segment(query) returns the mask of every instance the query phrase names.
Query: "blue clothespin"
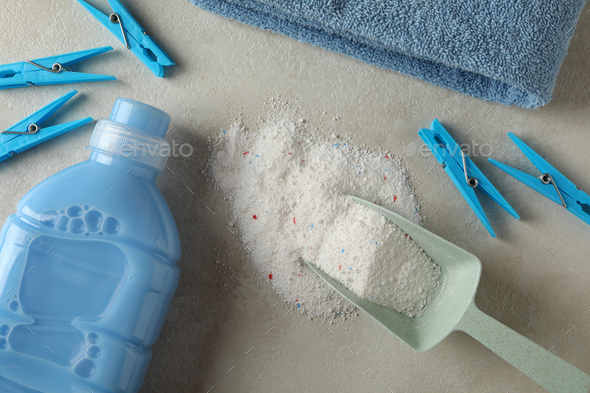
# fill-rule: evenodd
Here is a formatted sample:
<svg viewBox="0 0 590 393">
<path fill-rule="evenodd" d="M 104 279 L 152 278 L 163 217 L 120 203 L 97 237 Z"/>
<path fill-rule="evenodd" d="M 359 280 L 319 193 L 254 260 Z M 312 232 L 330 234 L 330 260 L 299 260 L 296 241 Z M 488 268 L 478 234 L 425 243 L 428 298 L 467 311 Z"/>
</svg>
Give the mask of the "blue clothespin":
<svg viewBox="0 0 590 393">
<path fill-rule="evenodd" d="M 113 12 L 108 16 L 98 10 L 83 0 L 77 0 L 83 6 L 104 26 L 132 51 L 157 77 L 164 77 L 164 71 L 163 66 L 173 66 L 175 63 L 154 40 L 146 33 L 145 29 L 141 26 L 118 0 L 108 0 Z"/>
<path fill-rule="evenodd" d="M 113 49 L 111 46 L 104 47 L 71 53 L 4 65 L 0 65 L 0 89 L 6 89 L 31 86 L 53 85 L 86 82 L 92 82 L 112 80 L 116 80 L 115 76 L 89 74 L 73 72 L 69 69 L 69 66 Z"/>
<path fill-rule="evenodd" d="M 510 167 L 493 159 L 489 158 L 488 161 L 534 190 L 555 202 L 562 205 L 569 211 L 590 225 L 590 196 L 580 189 L 538 154 L 515 135 L 512 132 L 507 134 L 542 174 L 538 178 Z"/>
<path fill-rule="evenodd" d="M 473 189 L 478 188 L 482 191 L 518 220 L 520 217 L 472 161 L 470 158 L 465 156 L 460 147 L 452 138 L 436 118 L 429 129 L 422 129 L 418 133 L 423 140 L 430 149 L 439 163 L 442 164 L 444 169 L 453 182 L 492 237 L 496 236 Z"/>
<path fill-rule="evenodd" d="M 73 90 L 16 124 L 6 130 L 0 132 L 0 162 L 12 157 L 19 153 L 46 141 L 92 121 L 90 117 L 58 125 L 42 128 L 39 126 L 44 122 L 66 103 L 70 99 L 78 92 Z"/>
</svg>

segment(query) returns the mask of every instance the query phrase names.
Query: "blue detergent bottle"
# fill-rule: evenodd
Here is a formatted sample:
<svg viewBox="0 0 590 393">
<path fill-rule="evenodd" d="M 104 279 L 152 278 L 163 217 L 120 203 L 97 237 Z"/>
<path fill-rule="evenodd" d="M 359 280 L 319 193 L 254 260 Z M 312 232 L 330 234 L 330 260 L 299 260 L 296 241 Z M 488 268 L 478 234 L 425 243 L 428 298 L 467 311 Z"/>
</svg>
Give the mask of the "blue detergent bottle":
<svg viewBox="0 0 590 393">
<path fill-rule="evenodd" d="M 158 338 L 179 279 L 177 263 L 181 253 L 178 232 L 170 211 L 155 182 L 157 175 L 164 169 L 171 147 L 164 139 L 170 120 L 169 114 L 137 101 L 120 98 L 116 102 L 109 120 L 98 121 L 88 147 L 93 151 L 88 160 L 57 173 L 35 187 L 18 203 L 17 213 L 8 217 L 0 234 L 0 393 L 89 393 L 140 392 L 152 355 L 152 346 Z"/>
</svg>

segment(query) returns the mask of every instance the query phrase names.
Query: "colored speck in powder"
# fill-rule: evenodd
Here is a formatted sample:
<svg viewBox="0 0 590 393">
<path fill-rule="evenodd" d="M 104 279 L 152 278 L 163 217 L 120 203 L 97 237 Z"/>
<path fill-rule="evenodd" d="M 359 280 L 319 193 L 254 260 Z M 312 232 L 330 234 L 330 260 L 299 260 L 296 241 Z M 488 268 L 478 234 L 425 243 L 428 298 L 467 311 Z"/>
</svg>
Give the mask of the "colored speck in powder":
<svg viewBox="0 0 590 393">
<path fill-rule="evenodd" d="M 226 132 L 226 130 L 223 130 L 224 135 Z"/>
<path fill-rule="evenodd" d="M 394 203 L 397 199 L 397 196 L 394 196 L 393 202 L 394 200 Z"/>
<path fill-rule="evenodd" d="M 343 253 L 345 249 L 342 249 L 341 253 Z"/>
<path fill-rule="evenodd" d="M 293 219 L 293 223 L 296 224 L 296 221 L 294 216 Z"/>
<path fill-rule="evenodd" d="M 386 172 L 388 172 L 388 169 L 385 169 Z"/>
<path fill-rule="evenodd" d="M 253 163 L 251 162 L 250 160 L 249 164 Z"/>
<path fill-rule="evenodd" d="M 257 157 L 259 157 L 259 155 L 254 155 Z"/>
<path fill-rule="evenodd" d="M 268 276 L 271 281 L 273 277 L 272 273 L 268 273 L 270 274 Z"/>
<path fill-rule="evenodd" d="M 297 307 L 300 308 L 300 304 L 298 302 Z"/>
<path fill-rule="evenodd" d="M 243 153 L 244 156 L 248 154 L 249 152 L 250 151 L 245 151 L 247 152 Z"/>
<path fill-rule="evenodd" d="M 350 270 L 352 270 L 351 266 L 349 269 Z"/>
<path fill-rule="evenodd" d="M 255 215 L 253 215 L 253 219 L 255 219 L 256 221 L 257 217 L 256 215 Z"/>
<path fill-rule="evenodd" d="M 312 229 L 314 226 L 312 223 L 311 225 Z"/>
<path fill-rule="evenodd" d="M 388 154 L 387 156 L 386 154 L 385 158 L 389 158 Z"/>
<path fill-rule="evenodd" d="M 287 154 L 292 155 L 294 153 L 289 153 Z"/>
<path fill-rule="evenodd" d="M 388 177 L 384 176 L 384 180 L 388 179 L 386 178 Z"/>
<path fill-rule="evenodd" d="M 339 265 L 339 269 L 337 270 L 341 270 L 341 265 Z"/>
</svg>

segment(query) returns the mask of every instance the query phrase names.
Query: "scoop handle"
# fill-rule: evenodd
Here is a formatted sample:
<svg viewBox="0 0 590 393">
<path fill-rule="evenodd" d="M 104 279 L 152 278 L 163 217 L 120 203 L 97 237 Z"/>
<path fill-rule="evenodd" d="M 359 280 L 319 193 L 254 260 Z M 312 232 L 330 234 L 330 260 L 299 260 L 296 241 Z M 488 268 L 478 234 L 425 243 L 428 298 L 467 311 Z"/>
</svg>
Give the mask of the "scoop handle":
<svg viewBox="0 0 590 393">
<path fill-rule="evenodd" d="M 590 389 L 590 376 L 582 371 L 526 338 L 479 310 L 473 301 L 457 325 L 456 330 L 461 330 L 473 337 L 550 392 L 555 393 L 587 393 Z"/>
</svg>

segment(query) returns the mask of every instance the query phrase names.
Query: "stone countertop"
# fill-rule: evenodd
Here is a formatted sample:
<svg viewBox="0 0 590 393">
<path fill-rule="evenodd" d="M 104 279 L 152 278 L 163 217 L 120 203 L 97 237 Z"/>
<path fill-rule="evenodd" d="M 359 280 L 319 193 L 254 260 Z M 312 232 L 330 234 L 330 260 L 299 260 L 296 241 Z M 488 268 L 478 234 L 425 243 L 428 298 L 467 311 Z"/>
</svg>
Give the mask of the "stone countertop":
<svg viewBox="0 0 590 393">
<path fill-rule="evenodd" d="M 487 155 L 534 174 L 534 169 L 505 134 L 514 132 L 584 190 L 589 190 L 590 144 L 590 4 L 584 10 L 558 78 L 553 101 L 537 111 L 497 105 L 437 87 L 284 37 L 207 13 L 185 1 L 125 0 L 126 7 L 177 63 L 159 80 L 75 1 L 7 0 L 0 8 L 1 64 L 110 45 L 116 50 L 76 65 L 77 71 L 115 75 L 118 81 L 6 90 L 0 92 L 0 128 L 12 124 L 74 88 L 81 93 L 46 123 L 53 124 L 90 116 L 96 119 L 107 118 L 115 98 L 122 96 L 142 101 L 167 111 L 173 118 L 168 140 L 194 147 L 191 157 L 172 157 L 158 183 L 177 221 L 183 245 L 182 276 L 142 392 L 454 392 L 540 392 L 544 390 L 465 333 L 453 333 L 432 351 L 418 355 L 364 314 L 332 324 L 294 312 L 254 272 L 238 239 L 226 230 L 228 205 L 203 177 L 204 160 L 208 157 L 207 140 L 239 118 L 254 128 L 278 100 L 296 106 L 313 131 L 328 137 L 336 133 L 347 141 L 402 156 L 422 204 L 426 228 L 480 257 L 484 269 L 475 302 L 484 312 L 590 374 L 590 241 L 590 226 L 484 161 Z M 474 160 L 521 216 L 517 222 L 487 197 L 480 200 L 498 236 L 492 239 L 432 157 L 422 157 L 417 131 L 437 117 L 460 142 L 471 145 Z M 88 157 L 86 146 L 93 128 L 91 123 L 0 164 L 0 211 L 2 220 L 14 212 L 19 199 L 41 180 Z M 91 2 L 106 12 L 110 8 L 105 0 Z"/>
</svg>

